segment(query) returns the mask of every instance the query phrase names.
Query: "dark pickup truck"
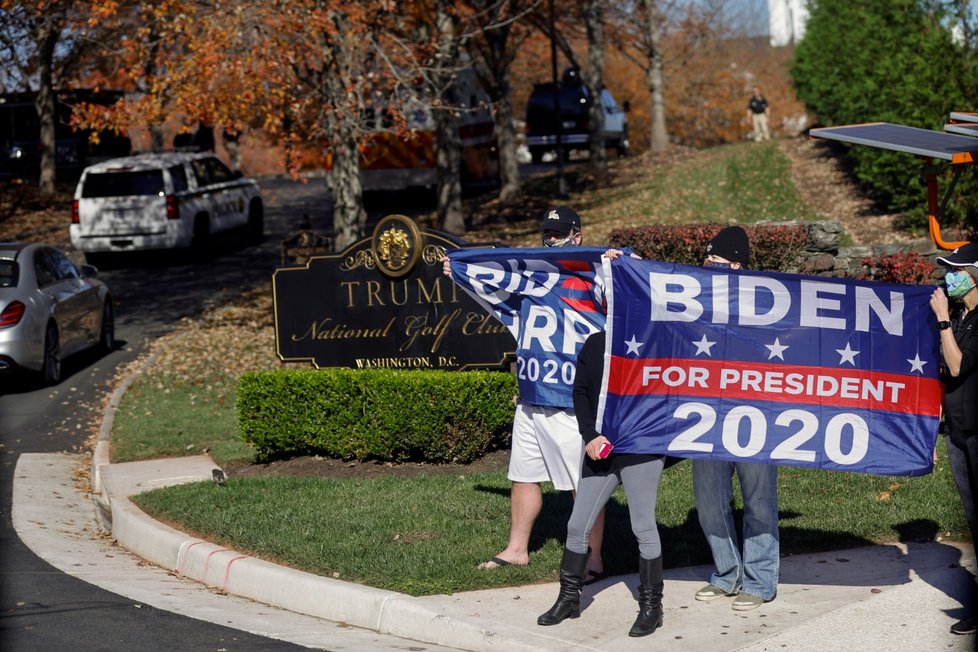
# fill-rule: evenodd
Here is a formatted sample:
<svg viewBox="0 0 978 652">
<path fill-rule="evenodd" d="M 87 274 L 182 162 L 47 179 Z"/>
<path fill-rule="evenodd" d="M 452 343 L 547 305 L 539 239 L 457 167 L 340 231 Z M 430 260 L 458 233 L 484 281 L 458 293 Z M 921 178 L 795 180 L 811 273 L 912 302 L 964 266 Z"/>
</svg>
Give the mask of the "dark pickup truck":
<svg viewBox="0 0 978 652">
<path fill-rule="evenodd" d="M 592 99 L 576 71 L 569 68 L 564 74 L 559 89 L 559 99 L 555 102 L 557 87 L 552 83 L 541 83 L 535 84 L 527 104 L 526 117 L 526 142 L 534 163 L 541 163 L 545 152 L 556 150 L 558 132 L 560 136 L 560 144 L 566 158 L 572 150 L 589 150 L 589 109 Z M 629 147 L 626 116 L 628 108 L 627 102 L 620 109 L 609 90 L 603 89 L 599 95 L 603 110 L 604 122 L 602 131 L 606 147 L 615 149 L 620 157 L 626 155 Z"/>
</svg>

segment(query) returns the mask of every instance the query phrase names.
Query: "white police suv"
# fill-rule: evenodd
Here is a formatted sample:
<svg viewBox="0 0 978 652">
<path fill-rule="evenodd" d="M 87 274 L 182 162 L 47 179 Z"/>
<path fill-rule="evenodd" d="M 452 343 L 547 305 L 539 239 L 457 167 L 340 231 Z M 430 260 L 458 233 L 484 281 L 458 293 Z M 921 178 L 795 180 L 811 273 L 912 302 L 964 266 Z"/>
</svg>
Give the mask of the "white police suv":
<svg viewBox="0 0 978 652">
<path fill-rule="evenodd" d="M 212 153 L 190 153 L 172 152 L 144 154 L 109 160 L 87 167 L 81 176 L 74 195 L 70 233 L 72 245 L 90 258 L 106 253 L 156 249 L 188 248 L 199 254 L 206 254 L 211 235 L 239 228 L 250 243 L 260 242 L 263 234 L 263 206 L 258 183 L 233 171 Z"/>
</svg>

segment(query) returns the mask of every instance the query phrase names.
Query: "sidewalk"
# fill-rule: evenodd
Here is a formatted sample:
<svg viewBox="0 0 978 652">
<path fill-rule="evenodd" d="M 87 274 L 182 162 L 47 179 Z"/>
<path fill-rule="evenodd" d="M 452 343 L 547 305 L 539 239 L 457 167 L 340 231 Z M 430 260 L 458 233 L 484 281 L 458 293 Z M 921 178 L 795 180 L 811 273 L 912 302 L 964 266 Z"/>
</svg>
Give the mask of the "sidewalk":
<svg viewBox="0 0 978 652">
<path fill-rule="evenodd" d="M 664 626 L 649 638 L 629 638 L 626 634 L 636 613 L 635 574 L 609 578 L 585 589 L 582 617 L 553 627 L 536 626 L 536 616 L 549 608 L 558 593 L 556 583 L 416 598 L 284 568 L 196 539 L 148 518 L 127 497 L 154 487 L 196 480 L 210 480 L 214 464 L 207 456 L 98 466 L 101 507 L 115 541 L 144 559 L 222 592 L 378 633 L 430 644 L 422 649 L 511 651 L 642 650 L 662 644 L 673 650 L 858 650 L 862 649 L 966 651 L 974 649 L 975 637 L 950 635 L 947 628 L 964 614 L 966 568 L 976 568 L 968 545 L 933 543 L 869 547 L 783 558 L 778 599 L 753 612 L 732 612 L 727 599 L 704 605 L 691 598 L 709 574 L 707 566 L 667 570 L 665 575 Z M 42 496 L 49 471 L 36 456 L 24 456 L 17 469 L 17 481 Z M 32 523 L 17 514 L 19 501 L 15 500 L 15 523 L 30 530 Z"/>
</svg>

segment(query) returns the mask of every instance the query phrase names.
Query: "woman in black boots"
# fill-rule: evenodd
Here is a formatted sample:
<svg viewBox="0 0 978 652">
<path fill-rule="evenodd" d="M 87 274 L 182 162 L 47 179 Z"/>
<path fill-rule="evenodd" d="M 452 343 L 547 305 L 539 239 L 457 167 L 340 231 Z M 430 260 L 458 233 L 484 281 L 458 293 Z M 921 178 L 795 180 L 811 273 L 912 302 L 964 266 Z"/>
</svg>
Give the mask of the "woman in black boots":
<svg viewBox="0 0 978 652">
<path fill-rule="evenodd" d="M 638 541 L 640 553 L 638 594 L 639 614 L 628 635 L 635 637 L 652 634 L 662 623 L 663 566 L 660 541 L 655 518 L 657 492 L 664 461 L 661 455 L 602 453 L 602 447 L 610 447 L 610 442 L 596 431 L 596 412 L 602 377 L 605 332 L 597 332 L 587 338 L 579 355 L 573 392 L 574 406 L 580 431 L 586 443 L 584 463 L 571 517 L 568 523 L 568 533 L 560 569 L 560 594 L 553 607 L 538 618 L 538 625 L 555 625 L 566 619 L 580 617 L 580 598 L 587 571 L 589 533 L 597 517 L 619 484 L 623 485 L 628 501 L 632 529 Z"/>
</svg>

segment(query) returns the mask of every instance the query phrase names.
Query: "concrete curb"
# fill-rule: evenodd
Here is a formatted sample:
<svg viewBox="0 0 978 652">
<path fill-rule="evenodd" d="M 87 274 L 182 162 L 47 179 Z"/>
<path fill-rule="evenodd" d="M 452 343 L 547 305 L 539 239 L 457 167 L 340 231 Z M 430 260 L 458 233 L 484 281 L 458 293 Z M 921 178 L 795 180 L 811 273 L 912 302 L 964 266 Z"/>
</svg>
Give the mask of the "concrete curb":
<svg viewBox="0 0 978 652">
<path fill-rule="evenodd" d="M 417 641 L 472 651 L 529 652 L 544 650 L 589 650 L 594 648 L 566 644 L 548 637 L 530 635 L 525 631 L 497 623 L 481 625 L 451 615 L 447 609 L 427 604 L 415 598 L 389 591 L 345 582 L 283 567 L 192 537 L 151 519 L 128 499 L 116 496 L 111 499 L 112 521 L 112 536 L 119 544 L 148 561 L 223 592 L 246 598 L 291 611 Z"/>
<path fill-rule="evenodd" d="M 129 388 L 142 373 L 152 367 L 167 347 L 162 347 L 155 351 L 141 364 L 136 367 L 113 392 L 105 409 L 99 431 L 98 439 L 91 459 L 91 491 L 100 525 L 108 531 L 112 530 L 110 496 L 106 493 L 102 477 L 102 469 L 110 464 L 110 450 L 111 434 L 115 416 L 122 399 Z"/>
<path fill-rule="evenodd" d="M 154 352 L 128 376 L 112 395 L 105 411 L 92 461 L 92 495 L 100 525 L 111 533 L 116 542 L 147 561 L 222 592 L 307 615 L 407 639 L 464 650 L 497 652 L 533 652 L 547 650 L 592 650 L 542 635 L 536 635 L 495 621 L 481 624 L 452 615 L 450 609 L 394 592 L 364 586 L 283 567 L 193 537 L 152 519 L 138 508 L 128 497 L 153 488 L 186 482 L 210 480 L 214 462 L 207 456 L 117 464 L 112 464 L 109 457 L 112 426 L 116 412 L 128 388 L 159 359 L 165 347 Z"/>
</svg>

